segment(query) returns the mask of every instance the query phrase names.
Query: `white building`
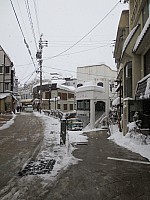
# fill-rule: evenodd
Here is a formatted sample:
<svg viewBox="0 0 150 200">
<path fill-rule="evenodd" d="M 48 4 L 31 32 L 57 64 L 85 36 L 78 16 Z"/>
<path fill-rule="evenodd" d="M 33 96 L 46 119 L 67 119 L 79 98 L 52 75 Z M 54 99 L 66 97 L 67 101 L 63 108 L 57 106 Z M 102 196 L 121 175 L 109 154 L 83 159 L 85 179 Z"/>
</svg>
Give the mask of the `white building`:
<svg viewBox="0 0 150 200">
<path fill-rule="evenodd" d="M 109 109 L 112 103 L 112 102 L 116 97 L 114 83 L 115 79 L 116 81 L 117 72 L 109 67 L 103 64 L 101 65 L 96 65 L 80 67 L 77 68 L 77 87 L 76 91 L 77 111 L 77 116 L 82 119 L 85 123 L 85 125 L 89 123 L 90 120 L 91 129 L 92 127 L 93 129 L 95 122 L 96 118 L 97 120 L 104 112 L 107 116 L 108 115 Z"/>
</svg>

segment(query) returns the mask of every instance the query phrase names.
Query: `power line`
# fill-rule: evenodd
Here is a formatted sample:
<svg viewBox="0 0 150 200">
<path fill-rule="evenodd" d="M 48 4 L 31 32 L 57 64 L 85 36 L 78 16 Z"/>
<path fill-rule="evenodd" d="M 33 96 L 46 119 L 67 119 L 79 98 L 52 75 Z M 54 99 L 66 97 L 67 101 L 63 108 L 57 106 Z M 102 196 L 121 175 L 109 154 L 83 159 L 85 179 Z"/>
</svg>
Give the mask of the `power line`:
<svg viewBox="0 0 150 200">
<path fill-rule="evenodd" d="M 94 50 L 100 48 L 109 46 L 107 47 L 112 47 L 109 45 L 102 45 L 104 46 L 99 46 L 97 47 L 84 50 L 70 53 L 61 55 L 59 56 L 63 56 L 61 57 L 75 54 L 82 53 L 88 51 Z M 52 59 L 56 57 L 54 56 L 55 57 L 51 56 L 53 57 L 46 57 L 44 58 L 43 56 L 43 60 L 49 60 L 51 58 Z M 33 64 L 31 63 L 27 63 L 29 64 L 15 65 L 18 66 L 25 66 Z"/>
<path fill-rule="evenodd" d="M 52 58 L 57 57 L 68 51 L 78 44 L 79 43 L 90 34 L 93 30 L 97 28 L 97 26 L 99 26 L 107 17 L 118 5 L 120 2 L 121 4 L 120 0 L 119 2 L 115 4 L 111 10 L 98 22 L 91 30 L 87 33 L 79 40 L 72 45 L 68 48 L 60 53 L 54 56 Z M 51 57 L 49 58 L 50 60 L 51 58 Z"/>
<path fill-rule="evenodd" d="M 35 0 L 33 0 L 34 4 L 35 14 L 37 23 L 39 38 L 40 36 L 40 29 L 38 15 L 37 10 L 37 6 Z"/>
<path fill-rule="evenodd" d="M 37 42 L 36 43 L 36 38 L 34 29 L 33 22 L 30 10 L 30 8 L 28 0 L 24 0 L 25 2 L 27 12 L 29 21 L 31 28 L 34 40 L 36 48 L 36 51 L 38 49 Z"/>
<path fill-rule="evenodd" d="M 29 46 L 26 41 L 24 34 L 19 21 L 18 17 L 13 4 L 12 0 L 10 0 L 11 5 L 16 18 L 18 24 L 24 40 L 24 42 L 28 50 L 29 55 L 30 55 L 32 62 L 35 68 L 35 64 L 30 50 Z"/>
</svg>

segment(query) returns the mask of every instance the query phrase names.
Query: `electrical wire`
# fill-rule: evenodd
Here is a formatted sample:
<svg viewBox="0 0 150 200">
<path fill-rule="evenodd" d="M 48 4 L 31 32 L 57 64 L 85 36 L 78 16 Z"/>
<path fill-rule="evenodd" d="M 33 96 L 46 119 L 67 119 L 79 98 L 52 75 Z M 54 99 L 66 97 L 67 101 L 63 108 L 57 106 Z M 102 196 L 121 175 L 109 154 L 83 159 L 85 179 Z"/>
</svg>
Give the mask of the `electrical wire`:
<svg viewBox="0 0 150 200">
<path fill-rule="evenodd" d="M 32 62 L 32 63 L 36 69 L 35 65 L 31 52 L 29 46 L 26 41 L 25 36 L 21 27 L 17 14 L 14 6 L 12 0 L 10 0 L 11 5 L 16 18 L 18 24 L 24 40 L 24 42 L 28 50 L 28 52 L 31 58 Z"/>
<path fill-rule="evenodd" d="M 30 8 L 28 0 L 24 0 L 25 2 L 27 12 L 29 21 L 31 28 L 34 40 L 35 46 L 36 46 L 36 50 L 38 50 L 38 47 L 35 34 L 33 22 L 32 17 L 30 10 Z"/>
<path fill-rule="evenodd" d="M 102 45 L 104 46 L 99 46 L 97 47 L 84 50 L 70 53 L 61 55 L 59 56 L 63 56 L 61 57 L 66 56 L 76 54 L 85 52 L 97 49 L 104 47 L 113 47 L 109 45 Z M 33 64 L 31 63 L 26 63 L 28 64 L 16 65 L 17 66 L 27 66 Z M 49 60 L 49 57 L 43 57 L 43 60 Z M 53 58 L 52 56 L 51 59 Z M 55 59 L 55 56 L 54 57 Z"/>
<path fill-rule="evenodd" d="M 38 31 L 39 37 L 40 39 L 40 29 L 38 16 L 37 7 L 35 0 L 33 0 L 34 5 L 35 13 L 37 24 Z"/>
<path fill-rule="evenodd" d="M 87 33 L 79 40 L 72 45 L 68 48 L 60 53 L 54 56 L 49 58 L 50 59 L 55 58 L 53 57 L 57 57 L 68 51 L 78 44 L 79 43 L 85 38 L 95 29 L 104 21 L 107 17 L 118 5 L 118 4 L 122 3 L 120 1 L 119 2 L 115 4 L 111 10 L 98 22 L 91 30 Z"/>
</svg>

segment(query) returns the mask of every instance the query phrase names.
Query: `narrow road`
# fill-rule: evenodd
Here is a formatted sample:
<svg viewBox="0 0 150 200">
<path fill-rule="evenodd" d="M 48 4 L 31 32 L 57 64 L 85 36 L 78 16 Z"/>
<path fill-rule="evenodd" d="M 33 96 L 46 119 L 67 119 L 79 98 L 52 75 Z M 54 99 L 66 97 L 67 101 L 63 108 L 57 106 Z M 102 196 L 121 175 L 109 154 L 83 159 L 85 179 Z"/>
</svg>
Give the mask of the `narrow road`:
<svg viewBox="0 0 150 200">
<path fill-rule="evenodd" d="M 31 155 L 36 157 L 42 140 L 43 142 L 44 128 L 41 119 L 31 114 L 21 114 L 16 117 L 15 122 L 10 128 L 0 131 L 0 179 L 0 199 L 5 200 L 85 200 L 150 200 L 150 192 L 149 188 L 150 182 L 150 166 L 148 161 L 139 155 L 117 145 L 113 142 L 107 139 L 107 133 L 102 131 L 83 133 L 88 136 L 88 143 L 82 143 L 75 146 L 77 147 L 73 153 L 76 158 L 80 159 L 77 165 L 72 165 L 63 171 L 59 171 L 58 175 L 54 177 L 48 177 L 45 179 L 41 176 L 36 175 L 32 176 L 18 177 L 17 173 Z M 53 141 L 47 141 L 52 143 L 44 147 L 50 148 L 53 144 Z"/>
<path fill-rule="evenodd" d="M 43 128 L 42 123 L 39 118 L 31 114 L 23 113 L 25 114 L 18 114 L 15 119 L 15 123 L 10 126 L 9 128 L 2 130 L 0 130 L 0 189 L 2 189 L 7 183 L 9 181 L 16 176 L 19 171 L 22 167 L 29 157 L 34 156 L 34 152 L 36 155 L 36 149 L 37 151 L 39 146 L 40 148 L 40 142 L 42 141 L 43 137 Z"/>
<path fill-rule="evenodd" d="M 143 164 L 139 163 L 125 162 L 117 160 L 112 160 L 107 158 L 117 158 L 147 162 L 147 160 L 141 157 L 141 156 L 117 145 L 111 141 L 108 140 L 106 133 L 92 132 L 88 133 L 89 141 L 87 145 L 86 144 L 78 145 L 78 149 L 74 151 L 74 156 L 82 160 L 76 165 L 69 167 L 59 178 L 53 187 L 49 191 L 44 199 L 47 200 L 51 199 L 56 200 L 121 200 L 150 200 L 150 191 L 149 187 L 150 183 L 150 165 Z"/>
</svg>

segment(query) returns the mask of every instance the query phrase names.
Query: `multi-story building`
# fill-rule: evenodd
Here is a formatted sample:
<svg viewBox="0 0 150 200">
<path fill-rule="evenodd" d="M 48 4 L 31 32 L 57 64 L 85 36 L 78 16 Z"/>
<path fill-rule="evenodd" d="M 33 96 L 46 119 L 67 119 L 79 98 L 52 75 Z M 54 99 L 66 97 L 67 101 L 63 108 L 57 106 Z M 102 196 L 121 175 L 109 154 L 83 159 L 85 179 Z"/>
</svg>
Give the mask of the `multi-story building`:
<svg viewBox="0 0 150 200">
<path fill-rule="evenodd" d="M 6 112 L 10 112 L 14 110 L 16 103 L 16 99 L 13 94 L 14 84 L 14 74 L 13 64 L 12 62 L 2 47 L 0 45 L 0 112 L 2 113 Z"/>
<path fill-rule="evenodd" d="M 118 78 L 121 83 L 122 81 L 122 96 L 124 100 L 122 109 L 123 117 L 123 132 L 126 133 L 127 131 L 127 123 L 133 121 L 133 116 L 136 111 L 139 113 L 139 117 L 142 121 L 142 128 L 149 129 L 150 127 L 150 66 L 150 0 L 129 0 L 129 11 L 123 11 L 121 16 L 116 39 L 116 43 L 114 55 L 117 64 L 118 74 Z M 121 28 L 120 30 L 121 24 L 124 31 L 123 31 L 121 35 Z M 123 21 L 124 18 L 125 24 Z M 120 47 L 120 49 L 117 48 Z"/>
<path fill-rule="evenodd" d="M 116 81 L 117 71 L 113 70 L 109 67 L 103 64 L 101 65 L 96 65 L 80 67 L 77 68 L 77 87 L 76 91 L 77 111 L 77 116 L 84 122 L 86 122 L 85 125 L 90 122 L 91 128 L 93 128 L 96 120 L 99 116 L 100 117 L 104 111 L 107 116 L 113 100 L 117 97 L 115 96 L 114 83 L 115 79 Z"/>
<path fill-rule="evenodd" d="M 68 86 L 71 84 L 69 81 L 69 85 L 65 83 L 67 83 L 68 82 L 64 79 L 55 79 L 48 82 L 42 83 L 42 109 L 45 109 L 58 110 L 65 113 L 72 111 L 75 109 L 75 95 L 74 97 L 75 88 L 74 86 Z M 40 84 L 38 84 L 33 87 L 33 97 L 35 104 L 38 104 L 39 102 L 40 97 L 39 96 L 40 88 Z M 69 80 L 70 82 L 70 79 Z"/>
</svg>

